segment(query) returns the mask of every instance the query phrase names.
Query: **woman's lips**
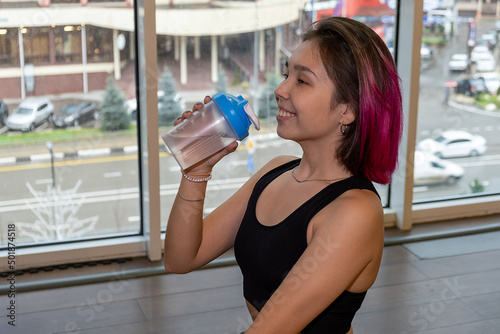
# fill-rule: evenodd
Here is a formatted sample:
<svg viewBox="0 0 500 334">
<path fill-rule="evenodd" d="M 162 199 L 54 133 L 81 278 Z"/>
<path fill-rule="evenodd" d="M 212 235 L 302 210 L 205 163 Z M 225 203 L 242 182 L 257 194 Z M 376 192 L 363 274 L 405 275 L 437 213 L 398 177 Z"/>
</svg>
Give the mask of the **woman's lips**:
<svg viewBox="0 0 500 334">
<path fill-rule="evenodd" d="M 280 108 L 279 107 L 277 115 L 280 117 L 285 117 L 283 118 L 292 117 L 296 115 L 293 113 L 291 113 L 287 111 Z"/>
</svg>

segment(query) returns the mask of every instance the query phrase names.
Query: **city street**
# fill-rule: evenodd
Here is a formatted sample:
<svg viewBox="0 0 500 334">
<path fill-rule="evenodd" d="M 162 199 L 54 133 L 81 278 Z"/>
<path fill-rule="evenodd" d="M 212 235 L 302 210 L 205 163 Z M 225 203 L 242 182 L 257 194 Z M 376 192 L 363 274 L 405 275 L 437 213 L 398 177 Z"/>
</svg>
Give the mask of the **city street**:
<svg viewBox="0 0 500 334">
<path fill-rule="evenodd" d="M 49 163 L 6 167 L 0 167 L 4 182 L 0 204 L 0 214 L 2 222 L 31 223 L 46 217 L 43 213 L 47 205 L 57 210 L 78 203 L 82 206 L 73 214 L 80 220 L 97 217 L 97 222 L 92 231 L 85 233 L 86 237 L 96 234 L 108 234 L 137 232 L 139 228 L 139 199 L 137 165 L 137 158 L 134 154 L 111 157 L 95 158 L 79 161 L 58 162 L 55 168 L 56 186 L 62 189 L 56 200 L 49 198 L 48 203 L 41 201 L 31 193 L 28 185 L 20 185 L 19 180 L 24 180 L 37 192 L 45 192 L 52 187 L 51 169 Z M 247 163 L 248 151 L 243 148 L 226 157 L 214 171 L 214 178 L 209 184 L 205 209 L 207 213 L 229 196 L 245 182 L 249 176 Z M 442 197 L 464 194 L 470 192 L 467 185 L 480 175 L 495 175 L 500 163 L 500 154 L 472 158 L 450 159 L 462 166 L 466 171 L 464 178 L 455 185 L 449 186 L 415 187 L 415 200 L 426 200 L 430 195 Z M 162 225 L 165 226 L 169 210 L 177 190 L 180 179 L 180 170 L 175 160 L 164 152 L 161 156 L 161 183 L 160 187 L 162 208 Z M 270 137 L 269 139 L 257 142 L 255 156 L 255 168 L 259 167 L 271 158 L 276 152 L 299 155 L 301 150 L 293 143 Z M 384 202 L 387 198 L 386 187 L 377 186 Z M 490 187 L 500 188 L 500 181 L 494 178 Z M 76 192 L 70 192 L 78 183 L 82 182 Z M 85 172 L 86 178 L 80 178 Z M 25 241 L 31 241 L 28 237 Z"/>
<path fill-rule="evenodd" d="M 0 244 L 4 243 L 6 223 L 33 223 L 39 220 L 39 226 L 50 225 L 51 215 L 60 215 L 62 223 L 74 222 L 81 223 L 80 230 L 75 227 L 66 234 L 75 237 L 88 237 L 94 235 L 137 232 L 140 228 L 139 178 L 137 156 L 127 153 L 107 156 L 58 160 L 55 164 L 53 179 L 50 161 L 34 161 L 9 165 L 0 165 L 2 180 L 0 196 Z M 472 112 L 445 104 L 445 82 L 455 81 L 462 77 L 464 73 L 451 73 L 446 65 L 452 54 L 466 52 L 468 24 L 461 23 L 456 34 L 446 46 L 434 48 L 434 55 L 431 61 L 425 63 L 421 70 L 417 142 L 445 130 L 454 129 L 462 130 L 485 137 L 487 141 L 487 152 L 479 157 L 448 159 L 465 169 L 464 176 L 454 185 L 419 186 L 414 188 L 414 200 L 418 202 L 439 198 L 471 194 L 470 184 L 477 179 L 487 192 L 498 192 L 500 188 L 500 177 L 497 172 L 500 164 L 500 117 Z M 248 163 L 248 153 L 245 140 L 237 151 L 224 159 L 214 170 L 214 179 L 209 184 L 205 207 L 207 213 L 228 197 L 246 181 L 251 173 Z M 160 187 L 162 208 L 161 219 L 164 228 L 180 178 L 179 168 L 175 160 L 168 153 L 161 153 L 161 182 Z M 278 138 L 271 134 L 259 134 L 254 137 L 255 151 L 252 155 L 255 170 L 277 154 L 301 154 L 300 148 L 295 144 Z M 483 32 L 494 29 L 495 18 L 483 18 L 477 22 L 478 37 Z M 387 201 L 387 187 L 377 186 L 383 201 Z M 19 242 L 31 242 L 35 240 L 26 234 L 19 236 Z M 49 241 L 41 231 L 30 231 L 38 233 L 42 241 Z M 498 62 L 498 45 L 495 54 Z M 42 131 L 46 126 L 36 130 Z"/>
</svg>

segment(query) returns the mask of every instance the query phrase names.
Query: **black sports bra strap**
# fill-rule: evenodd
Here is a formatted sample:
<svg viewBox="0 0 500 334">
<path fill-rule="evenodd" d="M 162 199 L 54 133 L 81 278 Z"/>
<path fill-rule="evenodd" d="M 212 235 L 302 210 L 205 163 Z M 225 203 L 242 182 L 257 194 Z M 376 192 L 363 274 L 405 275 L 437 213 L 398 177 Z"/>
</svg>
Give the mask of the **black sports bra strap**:
<svg viewBox="0 0 500 334">
<path fill-rule="evenodd" d="M 326 206 L 331 203 L 337 198 L 346 192 L 353 189 L 366 189 L 372 191 L 379 196 L 376 190 L 371 182 L 367 180 L 357 178 L 353 176 L 348 178 L 328 185 L 298 208 L 293 214 L 296 214 L 308 221 Z"/>
</svg>

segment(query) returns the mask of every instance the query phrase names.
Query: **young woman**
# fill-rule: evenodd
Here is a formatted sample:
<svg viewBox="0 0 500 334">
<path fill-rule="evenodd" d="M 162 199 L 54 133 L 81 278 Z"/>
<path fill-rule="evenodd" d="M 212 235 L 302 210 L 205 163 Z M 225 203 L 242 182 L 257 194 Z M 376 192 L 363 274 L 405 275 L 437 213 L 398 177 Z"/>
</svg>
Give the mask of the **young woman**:
<svg viewBox="0 0 500 334">
<path fill-rule="evenodd" d="M 396 167 L 398 147 L 401 133 L 402 113 L 399 79 L 392 57 L 385 44 L 374 31 L 361 23 L 347 18 L 333 17 L 316 22 L 303 36 L 303 41 L 288 60 L 283 82 L 274 92 L 279 109 L 277 132 L 280 137 L 297 142 L 303 150 L 303 157 L 278 156 L 253 175 L 234 195 L 207 216 L 203 218 L 203 202 L 207 183 L 214 165 L 223 157 L 236 149 L 236 142 L 193 167 L 185 170 L 168 223 L 165 241 L 165 267 L 170 272 L 185 273 L 201 267 L 233 247 L 244 278 L 243 289 L 248 308 L 254 321 L 245 334 L 288 333 L 316 333 L 341 334 L 352 333 L 351 322 L 378 273 L 383 249 L 383 208 L 372 182 L 387 184 Z M 201 108 L 202 104 L 196 104 L 192 111 L 185 112 L 175 124 L 179 123 Z"/>
</svg>

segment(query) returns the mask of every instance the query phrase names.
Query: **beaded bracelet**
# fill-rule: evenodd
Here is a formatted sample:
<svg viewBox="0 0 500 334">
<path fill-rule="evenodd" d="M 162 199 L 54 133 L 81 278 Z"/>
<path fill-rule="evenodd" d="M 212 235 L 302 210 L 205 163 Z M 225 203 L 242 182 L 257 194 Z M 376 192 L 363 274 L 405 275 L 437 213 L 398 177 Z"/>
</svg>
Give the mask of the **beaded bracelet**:
<svg viewBox="0 0 500 334">
<path fill-rule="evenodd" d="M 194 182 L 205 182 L 209 181 L 212 177 L 212 173 L 208 174 L 208 176 L 201 178 L 194 178 L 191 176 L 183 172 L 182 173 L 183 177 L 189 181 Z"/>
<path fill-rule="evenodd" d="M 193 200 L 185 198 L 181 195 L 179 194 L 181 193 L 176 194 L 183 200 L 189 202 L 201 202 L 205 199 L 204 198 L 200 199 L 197 199 Z"/>
</svg>

